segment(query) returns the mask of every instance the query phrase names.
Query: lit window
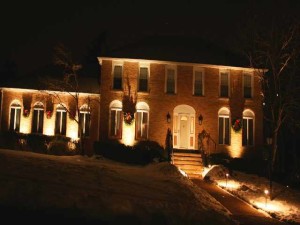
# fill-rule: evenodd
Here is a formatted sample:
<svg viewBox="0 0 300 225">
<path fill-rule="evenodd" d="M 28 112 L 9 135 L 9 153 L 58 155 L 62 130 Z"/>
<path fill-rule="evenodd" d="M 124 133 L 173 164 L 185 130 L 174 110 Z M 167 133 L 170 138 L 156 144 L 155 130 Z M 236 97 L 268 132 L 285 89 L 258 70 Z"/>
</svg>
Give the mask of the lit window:
<svg viewBox="0 0 300 225">
<path fill-rule="evenodd" d="M 122 65 L 114 65 L 113 72 L 113 89 L 118 90 L 122 90 L 122 74 L 123 69 Z"/>
<path fill-rule="evenodd" d="M 80 116 L 79 120 L 80 123 L 81 133 L 83 137 L 88 137 L 90 134 L 90 119 L 91 121 L 90 111 L 87 106 L 88 105 L 85 105 L 80 108 Z"/>
<path fill-rule="evenodd" d="M 227 72 L 221 72 L 220 75 L 220 97 L 229 97 L 229 73 Z"/>
<path fill-rule="evenodd" d="M 9 128 L 12 132 L 13 131 L 19 132 L 20 128 L 20 124 L 21 110 L 21 105 L 18 103 L 13 103 L 10 108 L 10 124 Z"/>
<path fill-rule="evenodd" d="M 253 112 L 249 110 L 245 110 L 243 113 L 243 127 L 242 138 L 242 142 L 243 146 L 252 146 L 254 142 L 254 114 Z"/>
<path fill-rule="evenodd" d="M 110 117 L 109 136 L 111 137 L 121 139 L 122 137 L 122 104 L 120 101 L 114 100 L 110 105 Z"/>
<path fill-rule="evenodd" d="M 227 108 L 223 108 L 219 110 L 219 116 L 218 114 L 219 122 L 219 144 L 223 144 L 228 145 L 230 144 L 230 130 L 229 115 L 229 111 Z"/>
<path fill-rule="evenodd" d="M 201 69 L 197 69 L 195 70 L 194 71 L 194 86 L 193 84 L 194 91 L 194 95 L 197 96 L 203 96 L 204 94 L 204 71 Z"/>
<path fill-rule="evenodd" d="M 136 106 L 137 110 L 136 117 L 136 121 L 135 125 L 136 129 L 136 139 L 147 139 L 148 137 L 149 118 L 149 105 L 144 102 L 138 102 Z"/>
<path fill-rule="evenodd" d="M 36 104 L 35 105 L 33 111 L 32 128 L 32 133 L 43 133 L 43 129 L 44 115 L 44 110 L 43 105 L 42 103 L 38 103 Z"/>
<path fill-rule="evenodd" d="M 243 77 L 243 88 L 244 98 L 251 98 L 252 96 L 252 76 L 249 74 L 244 74 Z"/>
<path fill-rule="evenodd" d="M 140 67 L 139 79 L 138 84 L 138 91 L 143 92 L 147 92 L 148 90 L 148 82 L 149 72 L 148 67 Z"/>
<path fill-rule="evenodd" d="M 58 107 L 56 111 L 56 115 L 55 128 L 55 134 L 65 135 L 66 133 L 66 110 L 62 107 Z"/>
<path fill-rule="evenodd" d="M 167 67 L 166 70 L 166 93 L 171 94 L 175 94 L 176 92 L 176 72 L 175 68 L 169 67 Z"/>
</svg>

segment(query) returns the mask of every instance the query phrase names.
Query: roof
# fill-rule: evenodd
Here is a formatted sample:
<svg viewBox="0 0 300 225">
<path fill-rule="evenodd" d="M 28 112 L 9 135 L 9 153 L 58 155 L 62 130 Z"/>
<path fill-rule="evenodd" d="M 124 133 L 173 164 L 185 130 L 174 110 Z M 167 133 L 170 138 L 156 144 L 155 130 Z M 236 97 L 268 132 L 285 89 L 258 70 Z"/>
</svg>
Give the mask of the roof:
<svg viewBox="0 0 300 225">
<path fill-rule="evenodd" d="M 247 58 L 241 54 L 236 53 L 216 44 L 198 37 L 173 36 L 163 35 L 155 35 L 151 36 L 148 36 L 130 44 L 124 45 L 120 47 L 112 49 L 104 55 L 104 57 L 121 58 L 147 59 L 150 60 L 173 61 L 179 62 L 196 63 L 218 65 L 241 67 L 246 68 L 250 68 L 249 62 Z"/>
</svg>

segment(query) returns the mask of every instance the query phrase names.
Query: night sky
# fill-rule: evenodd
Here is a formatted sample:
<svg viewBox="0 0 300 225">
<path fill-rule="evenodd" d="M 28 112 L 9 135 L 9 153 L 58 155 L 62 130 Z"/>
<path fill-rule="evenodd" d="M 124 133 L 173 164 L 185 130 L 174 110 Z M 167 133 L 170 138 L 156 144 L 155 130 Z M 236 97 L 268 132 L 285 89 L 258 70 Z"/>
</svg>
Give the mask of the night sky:
<svg viewBox="0 0 300 225">
<path fill-rule="evenodd" d="M 266 21 L 271 19 L 273 15 L 282 14 L 299 16 L 300 12 L 300 1 L 269 1 L 231 0 L 217 1 L 213 0 L 208 2 L 202 1 L 168 1 L 164 3 L 153 1 L 122 1 L 111 0 L 107 1 L 96 1 L 92 3 L 72 1 L 67 2 L 51 1 L 34 1 L 6 2 L 1 4 L 0 23 L 1 23 L 0 66 L 9 61 L 16 62 L 17 73 L 22 76 L 30 73 L 45 65 L 52 63 L 53 47 L 59 43 L 63 43 L 73 54 L 75 59 L 79 61 L 88 54 L 87 49 L 91 47 L 99 35 L 106 33 L 108 44 L 112 47 L 121 45 L 144 36 L 156 34 L 179 35 L 204 38 L 220 45 L 233 48 L 240 31 L 244 24 L 253 17 L 257 15 L 263 15 Z"/>
</svg>

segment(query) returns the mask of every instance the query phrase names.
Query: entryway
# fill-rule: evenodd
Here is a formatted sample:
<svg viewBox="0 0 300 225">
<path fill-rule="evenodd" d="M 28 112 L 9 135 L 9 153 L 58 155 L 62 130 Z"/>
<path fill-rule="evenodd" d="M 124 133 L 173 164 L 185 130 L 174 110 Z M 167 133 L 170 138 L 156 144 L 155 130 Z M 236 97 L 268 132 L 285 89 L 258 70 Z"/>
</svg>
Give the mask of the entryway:
<svg viewBox="0 0 300 225">
<path fill-rule="evenodd" d="M 194 108 L 188 105 L 179 105 L 174 108 L 173 115 L 174 120 L 173 127 L 173 146 L 174 148 L 183 149 L 195 149 L 195 112 Z"/>
</svg>

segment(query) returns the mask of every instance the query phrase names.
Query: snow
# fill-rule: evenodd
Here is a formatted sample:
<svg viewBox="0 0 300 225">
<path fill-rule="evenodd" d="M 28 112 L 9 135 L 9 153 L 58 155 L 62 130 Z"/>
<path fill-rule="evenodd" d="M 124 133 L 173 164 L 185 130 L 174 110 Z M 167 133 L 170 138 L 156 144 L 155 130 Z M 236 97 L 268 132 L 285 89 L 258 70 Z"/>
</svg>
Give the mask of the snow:
<svg viewBox="0 0 300 225">
<path fill-rule="evenodd" d="M 255 207 L 266 212 L 270 215 L 280 220 L 300 224 L 300 191 L 295 190 L 283 185 L 273 182 L 273 193 L 274 199 L 270 201 L 270 197 L 268 193 L 266 195 L 265 191 L 269 192 L 269 180 L 263 177 L 260 177 L 252 174 L 248 174 L 236 171 L 231 172 L 223 166 L 219 165 L 215 165 L 209 168 L 205 168 L 203 175 L 206 178 L 214 181 L 221 187 L 249 203 Z M 226 180 L 226 174 L 229 174 L 228 178 Z"/>
<path fill-rule="evenodd" d="M 60 212 L 65 216 L 92 221 L 101 221 L 110 224 L 156 224 L 225 224 L 236 224 L 230 217 L 230 212 L 206 192 L 197 187 L 186 177 L 181 174 L 176 167 L 168 163 L 154 163 L 147 166 L 134 166 L 119 163 L 99 157 L 69 156 L 57 156 L 10 150 L 0 150 L 0 206 L 5 207 L 12 206 L 25 211 L 44 212 L 46 216 L 50 218 L 53 212 Z"/>
</svg>

